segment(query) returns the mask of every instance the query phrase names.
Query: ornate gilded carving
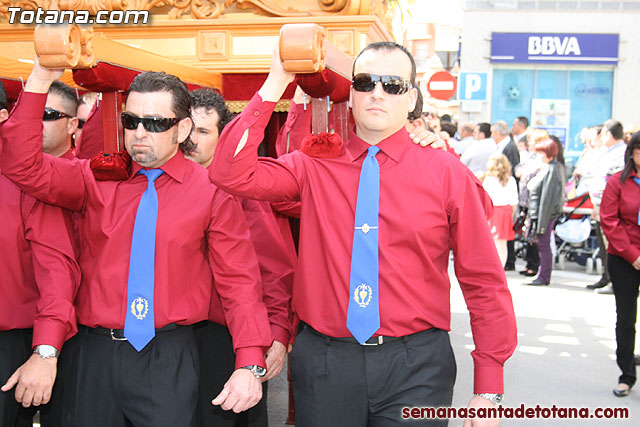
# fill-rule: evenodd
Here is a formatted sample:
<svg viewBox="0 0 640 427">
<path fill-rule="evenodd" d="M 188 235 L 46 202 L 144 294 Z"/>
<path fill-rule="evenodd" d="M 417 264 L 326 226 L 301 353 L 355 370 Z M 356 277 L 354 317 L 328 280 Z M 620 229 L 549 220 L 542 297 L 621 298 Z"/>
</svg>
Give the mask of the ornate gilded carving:
<svg viewBox="0 0 640 427">
<path fill-rule="evenodd" d="M 255 13 L 265 14 L 270 16 L 287 17 L 337 14 L 346 15 L 362 15 L 373 14 L 378 15 L 385 24 L 390 21 L 391 11 L 389 6 L 390 0 L 315 0 L 316 6 L 313 6 L 314 0 L 295 2 L 284 0 L 0 0 L 0 16 L 9 17 L 8 7 L 17 7 L 27 10 L 35 10 L 39 8 L 46 10 L 88 10 L 93 16 L 100 10 L 118 11 L 135 10 L 147 10 L 155 14 L 154 9 L 169 8 L 168 15 L 169 19 L 178 19 L 188 12 L 193 19 L 212 19 L 217 18 L 234 6 L 238 9 L 253 9 Z"/>
<path fill-rule="evenodd" d="M 239 9 L 256 8 L 274 16 L 286 16 L 290 17 L 297 16 L 308 16 L 311 14 L 307 11 L 300 11 L 290 8 L 284 9 L 277 5 L 278 0 L 225 0 L 225 6 L 228 7 L 236 3 Z"/>
<path fill-rule="evenodd" d="M 208 19 L 217 18 L 221 15 L 225 8 L 224 4 L 211 0 L 193 0 L 191 7 L 191 16 L 197 19 Z"/>
</svg>

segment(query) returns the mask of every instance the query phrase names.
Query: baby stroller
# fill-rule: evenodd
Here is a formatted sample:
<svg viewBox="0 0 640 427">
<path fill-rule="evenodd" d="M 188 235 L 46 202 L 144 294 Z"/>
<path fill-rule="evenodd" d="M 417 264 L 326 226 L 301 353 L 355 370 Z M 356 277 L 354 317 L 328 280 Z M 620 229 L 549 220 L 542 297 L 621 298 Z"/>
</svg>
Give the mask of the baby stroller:
<svg viewBox="0 0 640 427">
<path fill-rule="evenodd" d="M 557 251 L 557 268 L 564 269 L 566 260 L 571 261 L 585 266 L 587 274 L 595 273 L 600 274 L 602 271 L 602 262 L 598 256 L 598 248 L 594 229 L 591 222 L 591 215 L 593 210 L 593 206 L 588 193 L 581 195 L 566 200 L 563 207 L 563 215 L 557 222 L 555 228 Z"/>
</svg>

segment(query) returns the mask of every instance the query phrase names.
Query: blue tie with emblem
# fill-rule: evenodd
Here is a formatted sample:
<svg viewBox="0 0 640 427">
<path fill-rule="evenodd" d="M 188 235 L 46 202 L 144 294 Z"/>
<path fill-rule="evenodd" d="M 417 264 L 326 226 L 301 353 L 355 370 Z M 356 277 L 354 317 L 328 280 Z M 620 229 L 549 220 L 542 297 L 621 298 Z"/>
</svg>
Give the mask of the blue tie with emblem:
<svg viewBox="0 0 640 427">
<path fill-rule="evenodd" d="M 141 351 L 155 335 L 154 308 L 154 279 L 156 226 L 158 211 L 158 200 L 154 181 L 165 172 L 160 169 L 150 169 L 137 172 L 144 175 L 148 178 L 148 185 L 139 202 L 134 225 L 130 258 L 127 297 L 127 311 L 124 330 L 124 335 L 137 351 Z"/>
<path fill-rule="evenodd" d="M 378 266 L 378 238 L 380 171 L 375 155 L 381 150 L 376 146 L 370 146 L 362 165 L 356 203 L 355 226 L 352 250 L 349 300 L 347 316 L 347 327 L 359 343 L 364 344 L 380 327 L 378 284 L 379 271 Z"/>
<path fill-rule="evenodd" d="M 636 177 L 633 177 L 634 181 L 640 186 L 640 178 Z M 640 225 L 640 210 L 639 208 L 638 216 L 638 220 L 637 224 Z"/>
</svg>

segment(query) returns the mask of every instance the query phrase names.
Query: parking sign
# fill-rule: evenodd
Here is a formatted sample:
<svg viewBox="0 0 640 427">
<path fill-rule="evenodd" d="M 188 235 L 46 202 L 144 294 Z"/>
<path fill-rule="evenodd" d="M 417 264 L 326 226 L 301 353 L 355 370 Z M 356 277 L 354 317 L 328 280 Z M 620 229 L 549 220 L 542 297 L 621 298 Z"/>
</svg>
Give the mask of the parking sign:
<svg viewBox="0 0 640 427">
<path fill-rule="evenodd" d="M 459 100 L 464 101 L 486 101 L 487 97 L 487 73 L 481 73 L 461 72 L 458 80 L 459 82 Z"/>
</svg>

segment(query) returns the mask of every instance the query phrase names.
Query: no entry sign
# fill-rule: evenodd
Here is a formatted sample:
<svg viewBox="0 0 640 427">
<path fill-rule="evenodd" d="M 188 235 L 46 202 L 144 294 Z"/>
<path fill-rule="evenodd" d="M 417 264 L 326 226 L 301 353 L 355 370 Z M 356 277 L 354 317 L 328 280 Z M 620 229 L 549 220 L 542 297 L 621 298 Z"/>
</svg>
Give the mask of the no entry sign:
<svg viewBox="0 0 640 427">
<path fill-rule="evenodd" d="M 446 71 L 440 71 L 433 74 L 427 84 L 427 90 L 432 97 L 442 100 L 448 100 L 456 94 L 457 86 L 457 79 L 450 73 Z"/>
</svg>

